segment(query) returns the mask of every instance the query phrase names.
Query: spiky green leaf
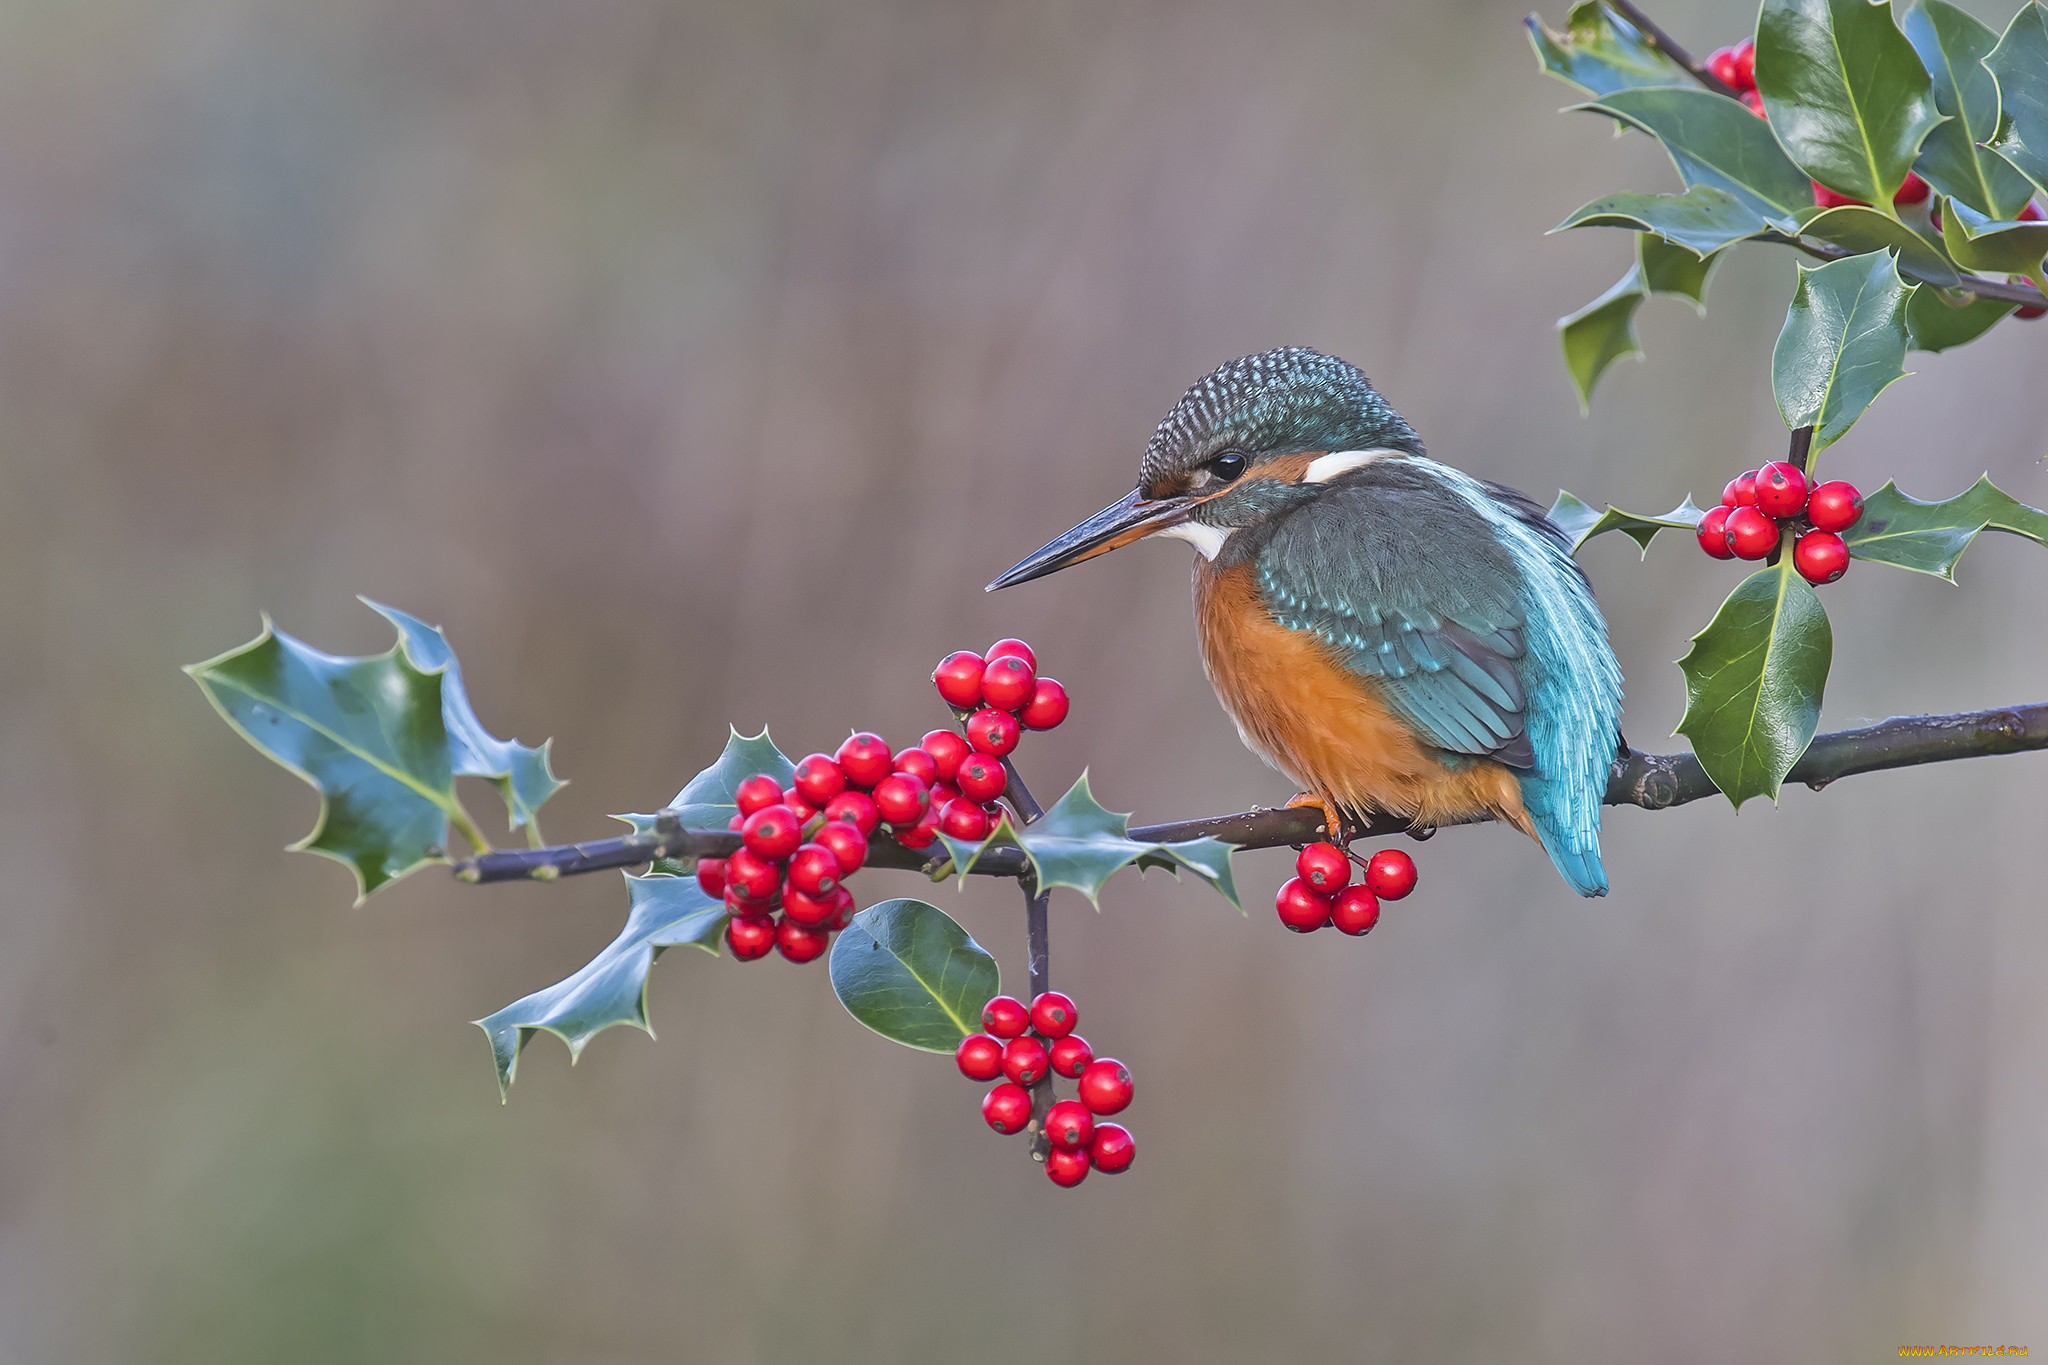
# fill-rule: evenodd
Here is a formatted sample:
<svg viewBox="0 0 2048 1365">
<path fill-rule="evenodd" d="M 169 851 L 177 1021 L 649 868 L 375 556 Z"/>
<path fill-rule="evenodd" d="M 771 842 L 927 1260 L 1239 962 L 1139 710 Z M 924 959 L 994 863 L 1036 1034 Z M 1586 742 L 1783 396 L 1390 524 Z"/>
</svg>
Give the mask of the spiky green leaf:
<svg viewBox="0 0 2048 1365">
<path fill-rule="evenodd" d="M 840 1001 L 857 1021 L 892 1041 L 920 1050 L 951 1053 L 966 1036 L 979 1030 L 982 1007 L 1001 989 L 998 963 L 960 925 L 936 906 L 910 898 L 880 902 L 859 913 L 834 942 L 829 961 L 831 982 Z"/>
<path fill-rule="evenodd" d="M 1958 263 L 1976 272 L 2025 275 L 2039 287 L 2048 287 L 2043 278 L 2043 258 L 2048 255 L 2048 221 L 1994 221 L 1951 199 L 1945 203 L 1941 226 L 1947 250 Z"/>
<path fill-rule="evenodd" d="M 1776 797 L 1784 776 L 1808 746 L 1815 732 L 1832 653 L 1831 626 L 1817 595 L 1794 568 L 1789 552 L 1778 565 L 1758 571 L 1734 590 L 1680 663 L 1687 686 L 1687 708 L 1676 732 L 1687 736 L 1706 774 L 1737 808 L 1752 796 Z"/>
<path fill-rule="evenodd" d="M 1652 233 L 1640 232 L 1635 235 L 1643 288 L 1651 294 L 1682 298 L 1691 303 L 1697 313 L 1704 315 L 1706 291 L 1712 275 L 1721 258 L 1716 252 L 1700 256 L 1687 247 L 1675 245 Z"/>
<path fill-rule="evenodd" d="M 1639 31 L 1598 0 L 1582 0 L 1570 9 L 1563 32 L 1552 31 L 1533 13 L 1523 22 L 1544 71 L 1596 96 L 1627 88 L 1684 84 L 1692 79 L 1689 72 L 1645 39 Z"/>
<path fill-rule="evenodd" d="M 1902 376 L 1906 345 L 1905 310 L 1912 288 L 1902 283 L 1890 253 L 1880 250 L 1801 270 L 1795 294 L 1773 353 L 1773 388 L 1787 429 L 1814 426 L 1814 449 L 1821 450 L 1840 438 L 1886 387 Z"/>
<path fill-rule="evenodd" d="M 1992 145 L 2003 157 L 2043 191 L 2048 193 L 2048 11 L 2036 0 L 2032 0 L 2015 15 L 1993 51 L 1984 59 L 1984 66 L 1998 79 L 2004 130 Z"/>
<path fill-rule="evenodd" d="M 766 727 L 758 735 L 746 736 L 730 726 L 728 740 L 718 759 L 691 779 L 672 801 L 666 813 L 675 814 L 685 828 L 722 830 L 737 813 L 736 790 L 743 781 L 757 774 L 769 776 L 786 789 L 793 777 L 794 765 L 774 744 Z M 613 816 L 631 825 L 638 833 L 651 833 L 659 816 L 655 812 Z"/>
<path fill-rule="evenodd" d="M 527 1042 L 539 1031 L 561 1038 L 574 1061 L 595 1034 L 623 1024 L 653 1033 L 647 1010 L 648 977 L 653 961 L 668 947 L 688 945 L 717 955 L 728 916 L 722 903 L 704 893 L 694 877 L 625 875 L 630 905 L 629 918 L 621 933 L 584 967 L 556 984 L 533 993 L 476 1022 L 490 1040 L 503 1099 L 515 1077 L 519 1056 Z"/>
<path fill-rule="evenodd" d="M 1911 350 L 1936 352 L 1974 340 L 2014 309 L 2015 304 L 1965 293 L 1950 294 L 1932 287 L 1915 289 L 1907 307 L 1906 320 Z"/>
<path fill-rule="evenodd" d="M 2000 125 L 2000 94 L 1997 81 L 1982 62 L 1997 46 L 1998 35 L 1983 23 L 1946 0 L 1924 0 L 1904 13 L 1901 27 L 1930 73 L 1937 108 L 1948 120 L 1934 127 L 1923 143 L 1914 169 L 1939 192 L 1966 203 L 1983 215 L 2000 220 L 2013 218 L 2032 194 L 2032 185 L 2000 156 L 1979 147 L 1993 139 Z"/>
<path fill-rule="evenodd" d="M 1904 494 L 1890 480 L 1868 497 L 1860 520 L 1842 535 L 1853 557 L 1908 569 L 1952 581 L 1957 562 L 1978 533 L 1988 529 L 2012 533 L 2048 546 L 2048 513 L 2021 503 L 1994 485 L 1986 474 L 1966 492 L 1941 502 L 1924 502 Z"/>
<path fill-rule="evenodd" d="M 1788 232 L 1797 230 L 1798 212 L 1814 205 L 1811 182 L 1773 137 L 1770 127 L 1735 100 L 1695 87 L 1622 90 L 1574 108 L 1617 118 L 1654 136 L 1666 150 L 1687 186 L 1705 186 L 1726 192 L 1769 224 Z"/>
<path fill-rule="evenodd" d="M 1679 506 L 1663 516 L 1647 516 L 1629 513 L 1609 505 L 1603 510 L 1597 509 L 1565 490 L 1561 490 L 1547 517 L 1564 532 L 1574 553 L 1591 538 L 1610 531 L 1619 531 L 1637 542 L 1645 557 L 1651 541 L 1658 531 L 1668 529 L 1695 531 L 1704 514 L 1687 496 Z"/>
<path fill-rule="evenodd" d="M 1706 185 L 1695 185 L 1678 195 L 1616 193 L 1592 201 L 1567 216 L 1552 232 L 1587 226 L 1625 226 L 1656 235 L 1665 241 L 1688 249 L 1695 261 L 1733 243 L 1766 231 L 1769 226 L 1757 212 L 1728 192 Z"/>
<path fill-rule="evenodd" d="M 1642 354 L 1633 325 L 1633 315 L 1646 296 L 1639 264 L 1602 295 L 1578 311 L 1557 321 L 1565 362 L 1579 396 L 1582 411 L 1589 411 L 1592 389 L 1606 369 L 1619 359 Z"/>
<path fill-rule="evenodd" d="M 1874 209 L 1858 205 L 1845 205 L 1826 210 L 1807 218 L 1801 233 L 1861 254 L 1879 250 L 1891 251 L 1902 269 L 1916 278 L 1941 287 L 1953 287 L 1961 283 L 1959 274 L 1940 246 L 1902 223 Z"/>
</svg>

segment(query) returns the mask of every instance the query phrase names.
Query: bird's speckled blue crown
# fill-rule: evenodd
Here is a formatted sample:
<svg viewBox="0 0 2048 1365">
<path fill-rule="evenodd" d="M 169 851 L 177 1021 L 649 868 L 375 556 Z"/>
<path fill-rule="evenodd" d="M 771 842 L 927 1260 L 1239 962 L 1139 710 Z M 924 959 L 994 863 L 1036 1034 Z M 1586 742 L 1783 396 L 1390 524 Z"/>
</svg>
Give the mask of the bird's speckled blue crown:
<svg viewBox="0 0 2048 1365">
<path fill-rule="evenodd" d="M 1421 454 L 1424 447 L 1414 430 L 1374 389 L 1357 366 L 1307 347 L 1284 347 L 1230 361 L 1190 387 L 1160 423 L 1149 444 L 1140 471 L 1140 486 L 1195 468 L 1226 448 L 1252 454 L 1308 450 L 1401 449 Z"/>
</svg>

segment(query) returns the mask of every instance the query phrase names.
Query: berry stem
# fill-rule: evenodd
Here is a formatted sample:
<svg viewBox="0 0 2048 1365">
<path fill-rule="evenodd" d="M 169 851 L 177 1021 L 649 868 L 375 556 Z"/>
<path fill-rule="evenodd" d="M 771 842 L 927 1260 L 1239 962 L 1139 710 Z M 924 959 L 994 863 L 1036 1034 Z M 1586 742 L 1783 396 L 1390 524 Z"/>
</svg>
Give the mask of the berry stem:
<svg viewBox="0 0 2048 1365">
<path fill-rule="evenodd" d="M 1791 432 L 1786 463 L 1798 465 L 1806 476 L 1810 488 L 1814 483 L 1814 471 L 1817 455 L 1813 448 L 1813 427 L 1809 425 L 1800 427 Z"/>
</svg>

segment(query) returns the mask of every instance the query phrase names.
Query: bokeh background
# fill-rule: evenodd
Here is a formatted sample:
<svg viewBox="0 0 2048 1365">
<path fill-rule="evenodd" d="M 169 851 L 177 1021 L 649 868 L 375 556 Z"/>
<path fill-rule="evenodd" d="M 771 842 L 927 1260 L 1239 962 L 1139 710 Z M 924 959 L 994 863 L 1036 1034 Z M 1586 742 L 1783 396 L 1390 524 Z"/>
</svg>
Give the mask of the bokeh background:
<svg viewBox="0 0 2048 1365">
<path fill-rule="evenodd" d="M 502 1108 L 476 1018 L 578 966 L 623 919 L 616 879 L 472 890 L 426 872 L 352 910 L 346 870 L 280 849 L 311 825 L 315 796 L 226 730 L 177 668 L 253 636 L 261 610 L 323 648 L 372 653 L 389 642 L 359 591 L 446 625 L 488 725 L 556 746 L 555 836 L 602 836 L 607 811 L 653 808 L 717 751 L 727 723 L 769 724 L 793 755 L 869 726 L 906 743 L 943 716 L 924 679 L 940 653 L 1021 633 L 1079 704 L 1023 761 L 1048 794 L 1088 767 L 1106 803 L 1153 819 L 1235 809 L 1289 792 L 1238 745 L 1197 667 L 1182 545 L 1151 545 L 991 598 L 989 576 L 1128 487 L 1150 428 L 1188 382 L 1240 352 L 1308 342 L 1357 360 L 1448 461 L 1525 488 L 1659 510 L 1783 449 L 1766 373 L 1794 265 L 1748 250 L 1721 270 L 1705 320 L 1669 300 L 1643 309 L 1647 362 L 1618 367 L 1582 419 L 1558 358 L 1552 323 L 1622 273 L 1627 236 L 1542 232 L 1594 194 L 1675 183 L 1652 144 L 1557 110 L 1571 92 L 1537 74 L 1512 3 L 1033 3 L 585 0 L 16 0 L 0 11 L 0 1359 L 25 1362 L 1039 1360 L 1762 1361 L 1879 1359 L 1915 1341 L 2048 1345 L 2047 757 L 2020 756 L 1866 777 L 1771 803 L 1610 816 L 1611 898 L 1581 903 L 1522 839 L 1458 830 L 1420 848 L 1424 886 L 1366 942 L 1286 935 L 1263 907 L 1286 856 L 1240 858 L 1250 917 L 1160 875 L 1055 904 L 1053 977 L 1138 1078 L 1136 1171 L 1056 1192 L 943 1059 L 893 1048 L 846 1018 L 817 968 L 670 954 L 653 972 L 656 1041 L 615 1030 L 577 1065 L 541 1037 Z M 1862 566 L 1826 594 L 1838 636 L 1824 724 L 2048 697 L 2048 555 L 1995 535 L 1970 551 L 1961 587 Z M 1987 469 L 2023 500 L 2048 503 L 2048 326 L 2009 325 L 1885 394 L 1829 468 L 1943 497 Z M 1738 575 L 1669 540 L 1647 557 L 1613 537 L 1585 553 L 1629 676 L 1628 735 L 1656 748 L 1683 707 L 1676 657 Z M 1021 981 L 1021 912 L 1005 886 L 943 898 Z M 1703 49 L 1748 29 L 1739 4 L 1670 0 L 1659 13 Z M 875 872 L 863 900 L 917 885 Z"/>
</svg>

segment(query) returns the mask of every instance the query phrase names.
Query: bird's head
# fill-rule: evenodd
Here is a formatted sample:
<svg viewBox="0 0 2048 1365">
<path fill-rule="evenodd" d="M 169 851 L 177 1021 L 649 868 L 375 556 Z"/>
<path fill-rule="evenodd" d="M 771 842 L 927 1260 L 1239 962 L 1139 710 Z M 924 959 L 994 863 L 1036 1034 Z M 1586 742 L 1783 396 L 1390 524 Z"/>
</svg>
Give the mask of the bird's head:
<svg viewBox="0 0 2048 1365">
<path fill-rule="evenodd" d="M 1189 388 L 1158 426 L 1146 450 L 1133 491 L 1041 548 L 989 584 L 989 591 L 1034 579 L 1154 534 L 1189 540 L 1213 561 L 1236 532 L 1254 528 L 1315 496 L 1328 481 L 1381 455 L 1424 453 L 1417 435 L 1352 364 L 1309 348 L 1287 347 L 1237 359 L 1222 366 Z"/>
</svg>

